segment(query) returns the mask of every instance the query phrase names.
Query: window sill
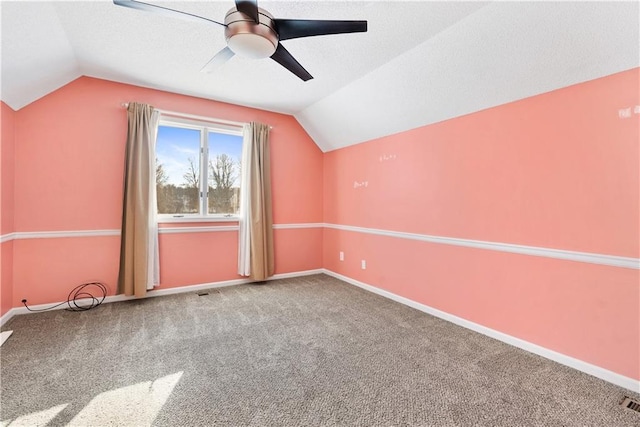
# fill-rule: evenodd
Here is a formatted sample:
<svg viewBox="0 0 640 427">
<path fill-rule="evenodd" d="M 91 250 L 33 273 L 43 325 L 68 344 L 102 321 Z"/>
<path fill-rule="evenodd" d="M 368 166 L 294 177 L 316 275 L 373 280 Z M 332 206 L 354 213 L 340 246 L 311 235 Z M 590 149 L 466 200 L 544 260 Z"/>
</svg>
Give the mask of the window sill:
<svg viewBox="0 0 640 427">
<path fill-rule="evenodd" d="M 183 217 L 158 217 L 157 221 L 159 224 L 168 223 L 220 223 L 239 222 L 239 216 L 219 217 L 212 217 L 190 216 L 185 216 Z"/>
</svg>

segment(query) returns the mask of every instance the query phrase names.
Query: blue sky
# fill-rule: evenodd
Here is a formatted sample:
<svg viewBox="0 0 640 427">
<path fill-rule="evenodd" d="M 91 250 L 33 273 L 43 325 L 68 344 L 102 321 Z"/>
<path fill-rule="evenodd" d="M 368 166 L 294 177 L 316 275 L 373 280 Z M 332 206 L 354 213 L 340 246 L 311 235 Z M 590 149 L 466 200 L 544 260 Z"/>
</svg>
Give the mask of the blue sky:
<svg viewBox="0 0 640 427">
<path fill-rule="evenodd" d="M 156 145 L 156 155 L 158 162 L 162 164 L 169 178 L 168 182 L 177 186 L 183 185 L 184 181 L 183 176 L 188 169 L 188 158 L 193 159 L 197 167 L 200 144 L 200 134 L 198 130 L 164 126 L 159 126 Z M 238 162 L 241 157 L 242 137 L 237 135 L 229 135 L 209 132 L 209 154 L 211 158 L 221 153 L 225 153 Z"/>
</svg>

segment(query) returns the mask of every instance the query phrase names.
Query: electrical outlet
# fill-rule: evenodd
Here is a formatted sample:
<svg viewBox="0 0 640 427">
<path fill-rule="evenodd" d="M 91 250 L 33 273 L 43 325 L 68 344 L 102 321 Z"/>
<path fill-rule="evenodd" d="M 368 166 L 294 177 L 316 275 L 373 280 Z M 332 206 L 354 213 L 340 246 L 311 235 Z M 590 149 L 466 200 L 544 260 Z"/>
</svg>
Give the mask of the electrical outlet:
<svg viewBox="0 0 640 427">
<path fill-rule="evenodd" d="M 339 257 L 340 261 L 344 261 L 344 252 L 342 251 L 339 252 Z"/>
<path fill-rule="evenodd" d="M 364 271 L 366 268 L 366 260 L 362 260 L 361 263 L 361 267 Z"/>
</svg>

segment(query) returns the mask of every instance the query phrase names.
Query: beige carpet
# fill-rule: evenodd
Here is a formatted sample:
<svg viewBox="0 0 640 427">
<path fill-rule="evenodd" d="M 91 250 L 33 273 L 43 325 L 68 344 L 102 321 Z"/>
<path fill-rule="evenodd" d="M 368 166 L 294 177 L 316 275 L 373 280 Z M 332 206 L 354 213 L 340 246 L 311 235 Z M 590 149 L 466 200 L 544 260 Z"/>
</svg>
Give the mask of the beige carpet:
<svg viewBox="0 0 640 427">
<path fill-rule="evenodd" d="M 185 294 L 103 305 L 95 310 L 79 313 L 58 311 L 14 317 L 3 329 L 15 331 L 1 348 L 1 421 L 15 425 L 248 426 L 640 426 L 640 415 L 617 404 L 629 392 L 590 376 L 446 322 L 323 275 L 270 282 L 265 285 L 244 285 L 212 290 L 209 295 Z"/>
</svg>

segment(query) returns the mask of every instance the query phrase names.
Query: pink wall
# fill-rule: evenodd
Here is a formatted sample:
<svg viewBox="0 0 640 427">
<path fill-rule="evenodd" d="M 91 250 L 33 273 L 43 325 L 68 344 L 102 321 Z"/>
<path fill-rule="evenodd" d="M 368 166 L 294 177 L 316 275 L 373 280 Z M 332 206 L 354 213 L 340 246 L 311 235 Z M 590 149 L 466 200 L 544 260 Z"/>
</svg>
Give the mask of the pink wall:
<svg viewBox="0 0 640 427">
<path fill-rule="evenodd" d="M 0 102 L 1 135 L 0 144 L 0 235 L 6 235 L 14 232 L 14 155 L 15 133 L 14 125 L 15 117 L 15 112 L 3 102 Z M 0 316 L 4 315 L 12 306 L 13 260 L 13 241 L 0 243 Z"/>
<path fill-rule="evenodd" d="M 325 154 L 324 219 L 328 223 L 639 258 L 639 115 L 620 119 L 618 109 L 639 105 L 639 68 Z M 485 326 L 636 379 L 640 379 L 640 279 L 638 270 L 543 258 L 330 229 L 324 229 L 324 266 L 325 268 Z M 340 263 L 337 252 L 345 251 L 345 261 Z M 367 259 L 367 270 L 360 269 L 361 259 Z M 353 182 L 368 184 L 356 188 Z"/>
<path fill-rule="evenodd" d="M 17 135 L 15 162 L 15 230 L 19 232 L 94 230 L 115 230 L 120 228 L 122 199 L 124 149 L 127 131 L 126 112 L 120 103 L 131 101 L 148 103 L 162 109 L 243 122 L 256 121 L 272 124 L 271 145 L 274 224 L 322 222 L 322 153 L 292 116 L 90 78 L 82 77 L 18 111 L 15 115 Z M 70 289 L 85 281 L 98 280 L 105 282 L 113 293 L 116 287 L 118 267 L 119 236 L 22 239 L 14 242 L 14 273 L 13 306 L 18 306 L 24 297 L 32 304 L 65 300 Z M 236 273 L 237 232 L 205 232 L 201 233 L 165 234 L 160 235 L 162 288 L 204 283 L 240 278 Z M 275 230 L 276 273 L 322 268 L 322 229 L 295 229 L 291 230 Z M 209 223 L 192 226 L 213 226 L 221 224 Z"/>
<path fill-rule="evenodd" d="M 639 258 L 639 115 L 620 119 L 618 109 L 640 105 L 638 82 L 640 71 L 636 69 L 329 153 L 323 155 L 291 116 L 83 77 L 15 113 L 2 104 L 2 232 L 112 230 L 120 228 L 124 144 L 126 136 L 126 115 L 119 103 L 129 101 L 146 102 L 163 109 L 240 121 L 256 120 L 273 125 L 272 140 L 274 223 L 281 224 L 321 222 Z M 635 379 L 640 379 L 640 276 L 636 270 L 424 242 L 331 229 L 275 229 L 276 273 L 325 268 L 477 323 Z M 3 244 L 2 313 L 25 297 L 33 304 L 64 300 L 72 287 L 85 281 L 101 280 L 114 291 L 118 267 L 119 236 L 16 240 Z M 160 234 L 162 288 L 235 279 L 237 234 L 234 230 L 202 233 Z M 167 224 L 163 227 L 198 226 L 213 224 Z M 360 270 L 360 259 L 367 259 L 367 270 Z M 345 251 L 345 261 L 339 262 L 338 251 Z M 15 167 L 11 159 L 15 138 Z M 15 121 L 14 134 L 7 122 Z M 355 188 L 354 182 L 368 184 Z"/>
</svg>

